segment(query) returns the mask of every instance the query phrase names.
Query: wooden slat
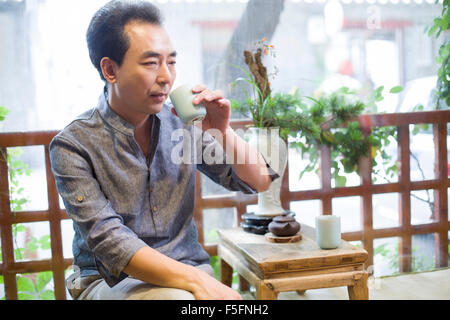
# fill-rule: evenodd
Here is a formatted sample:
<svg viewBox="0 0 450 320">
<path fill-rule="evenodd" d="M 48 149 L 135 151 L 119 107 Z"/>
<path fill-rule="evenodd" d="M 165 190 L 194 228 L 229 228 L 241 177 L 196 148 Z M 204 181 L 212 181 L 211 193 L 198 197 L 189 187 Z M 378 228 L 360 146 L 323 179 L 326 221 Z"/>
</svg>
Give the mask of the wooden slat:
<svg viewBox="0 0 450 320">
<path fill-rule="evenodd" d="M 397 237 L 401 235 L 403 230 L 401 226 L 396 227 L 387 228 L 379 229 L 375 229 L 373 230 L 373 234 L 374 238 L 386 238 Z"/>
<path fill-rule="evenodd" d="M 32 146 L 37 145 L 41 145 L 48 146 L 53 138 L 59 131 L 37 131 L 33 132 L 18 132 L 4 133 L 0 134 L 0 146 L 3 147 Z"/>
<path fill-rule="evenodd" d="M 331 215 L 332 213 L 332 198 L 331 194 L 332 190 L 331 185 L 331 177 L 332 179 L 331 170 L 331 150 L 329 146 L 321 146 L 320 149 L 320 168 L 319 168 L 322 193 L 321 200 L 321 215 L 326 215 L 324 214 Z"/>
<path fill-rule="evenodd" d="M 289 210 L 290 208 L 290 203 L 289 180 L 289 163 L 287 162 L 286 168 L 284 172 L 283 177 L 281 177 L 282 180 L 280 194 L 280 199 L 281 205 L 284 210 Z M 284 142 L 286 145 L 287 156 L 286 154 L 287 159 L 289 159 L 289 154 L 288 141 L 284 139 Z"/>
<path fill-rule="evenodd" d="M 4 270 L 9 270 L 14 264 L 14 251 L 10 203 L 9 194 L 9 188 L 7 158 L 7 149 L 3 147 L 0 147 L 0 232 L 1 236 L 2 262 L 2 266 Z M 5 296 L 7 300 L 17 300 L 17 290 L 16 275 L 13 273 L 3 273 L 4 278 Z"/>
<path fill-rule="evenodd" d="M 47 189 L 49 209 L 49 217 L 51 241 L 52 263 L 55 299 L 60 300 L 66 300 L 65 280 L 64 269 L 65 271 L 62 242 L 59 201 L 58 192 L 57 192 L 55 180 L 51 170 L 49 146 L 45 146 L 45 164 L 47 183 Z"/>
<path fill-rule="evenodd" d="M 256 195 L 253 195 L 245 197 L 251 200 L 243 200 L 239 201 L 239 198 L 234 196 L 225 196 L 213 198 L 205 198 L 201 201 L 202 207 L 202 208 L 206 209 L 213 208 L 218 208 L 235 207 L 239 205 L 244 203 L 246 205 L 252 204 L 256 204 L 257 202 L 257 197 Z"/>
<path fill-rule="evenodd" d="M 23 211 L 15 212 L 14 217 L 14 222 L 17 223 L 22 223 L 39 222 L 48 221 L 49 219 L 49 212 L 48 210 L 45 210 L 41 211 Z M 61 220 L 70 219 L 70 218 L 67 213 L 64 209 L 58 209 L 58 213 L 60 221 Z"/>
<path fill-rule="evenodd" d="M 361 183 L 361 200 L 360 219 L 362 224 L 363 236 L 363 245 L 364 249 L 368 252 L 368 259 L 366 263 L 366 267 L 373 265 L 373 215 L 372 194 L 370 188 L 372 184 L 372 155 L 371 148 L 369 148 L 367 157 L 364 157 L 359 160 L 359 172 Z M 363 132 L 364 136 L 367 137 L 370 135 L 371 131 L 370 129 L 364 127 Z"/>
<path fill-rule="evenodd" d="M 433 126 L 433 130 L 435 154 L 435 177 L 441 181 L 440 185 L 435 189 L 434 196 L 434 220 L 440 222 L 448 222 L 448 196 L 447 185 L 445 182 L 448 178 L 447 139 L 447 123 L 440 123 Z M 436 267 L 448 267 L 448 231 L 443 228 L 440 232 L 436 233 L 436 255 Z"/>
<path fill-rule="evenodd" d="M 3 269 L 3 267 L 0 263 L 0 273 L 13 274 L 32 273 L 48 271 L 52 271 L 52 260 L 48 259 L 42 259 L 44 260 L 39 260 L 25 261 L 15 262 L 13 266 L 8 268 L 8 270 Z M 65 268 L 69 267 L 73 263 L 73 259 L 69 258 L 68 259 L 64 259 L 63 263 Z"/>
<path fill-rule="evenodd" d="M 341 238 L 346 241 L 362 241 L 363 239 L 363 231 L 354 231 L 350 232 L 344 232 L 341 234 Z"/>
<path fill-rule="evenodd" d="M 402 229 L 402 236 L 400 240 L 399 255 L 399 260 L 400 272 L 411 272 L 412 264 L 412 247 L 411 230 L 410 185 L 410 150 L 409 125 L 398 126 L 398 132 L 399 162 L 400 166 L 399 173 L 400 196 L 399 211 L 399 218 Z"/>
<path fill-rule="evenodd" d="M 410 124 L 439 123 L 448 122 L 450 121 L 450 114 L 449 110 L 442 110 L 438 111 L 417 112 L 401 113 L 377 114 L 367 114 L 361 115 L 354 120 L 359 121 L 361 128 L 368 128 L 384 126 L 407 126 Z"/>
<path fill-rule="evenodd" d="M 442 182 L 439 180 L 433 180 L 415 181 L 411 181 L 410 184 L 410 190 L 412 191 L 430 189 L 437 189 L 442 183 L 445 187 L 447 184 L 447 182 L 445 176 L 442 181 Z"/>
<path fill-rule="evenodd" d="M 217 244 L 210 244 L 206 245 L 203 245 L 204 248 L 207 253 L 211 256 L 216 256 L 217 254 Z"/>
<path fill-rule="evenodd" d="M 204 207 L 201 192 L 201 175 L 199 171 L 197 169 L 196 174 L 196 183 L 195 198 L 196 204 L 194 210 L 194 220 L 197 228 L 198 236 L 198 240 L 204 247 L 204 240 L 203 219 L 203 211 Z"/>
</svg>

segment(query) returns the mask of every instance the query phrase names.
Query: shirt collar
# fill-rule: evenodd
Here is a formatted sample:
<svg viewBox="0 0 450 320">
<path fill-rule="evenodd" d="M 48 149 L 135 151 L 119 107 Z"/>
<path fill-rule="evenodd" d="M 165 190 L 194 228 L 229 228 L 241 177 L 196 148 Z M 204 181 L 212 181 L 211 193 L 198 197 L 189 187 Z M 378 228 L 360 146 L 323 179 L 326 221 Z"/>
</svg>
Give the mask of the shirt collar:
<svg viewBox="0 0 450 320">
<path fill-rule="evenodd" d="M 133 136 L 134 134 L 135 126 L 125 120 L 114 111 L 110 106 L 108 102 L 108 95 L 107 88 L 105 85 L 103 92 L 100 96 L 98 102 L 97 108 L 101 116 L 105 122 L 115 129 L 127 135 Z M 159 119 L 159 115 L 154 114 L 155 117 Z"/>
</svg>

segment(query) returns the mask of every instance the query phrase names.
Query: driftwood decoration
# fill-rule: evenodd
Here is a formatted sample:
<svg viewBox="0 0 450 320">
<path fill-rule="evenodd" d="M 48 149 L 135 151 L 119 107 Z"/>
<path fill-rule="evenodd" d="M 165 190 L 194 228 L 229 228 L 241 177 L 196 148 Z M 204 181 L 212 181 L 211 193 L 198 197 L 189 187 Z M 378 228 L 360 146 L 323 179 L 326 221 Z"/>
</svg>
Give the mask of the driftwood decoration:
<svg viewBox="0 0 450 320">
<path fill-rule="evenodd" d="M 262 102 L 269 96 L 271 92 L 268 80 L 267 69 L 262 63 L 261 58 L 262 50 L 259 48 L 253 56 L 251 52 L 247 50 L 244 51 L 245 61 L 249 69 L 252 74 L 257 85 L 262 94 Z"/>
<path fill-rule="evenodd" d="M 239 20 L 238 26 L 236 27 L 224 53 L 215 72 L 213 83 L 213 87 L 222 89 L 229 88 L 229 84 L 237 78 L 242 76 L 242 71 L 234 67 L 236 65 L 244 67 L 242 61 L 242 51 L 247 47 L 264 37 L 270 42 L 280 21 L 281 12 L 283 12 L 285 0 L 249 0 L 245 10 Z M 229 97 L 239 101 L 245 98 L 241 91 L 236 90 L 233 92 L 229 92 Z"/>
</svg>

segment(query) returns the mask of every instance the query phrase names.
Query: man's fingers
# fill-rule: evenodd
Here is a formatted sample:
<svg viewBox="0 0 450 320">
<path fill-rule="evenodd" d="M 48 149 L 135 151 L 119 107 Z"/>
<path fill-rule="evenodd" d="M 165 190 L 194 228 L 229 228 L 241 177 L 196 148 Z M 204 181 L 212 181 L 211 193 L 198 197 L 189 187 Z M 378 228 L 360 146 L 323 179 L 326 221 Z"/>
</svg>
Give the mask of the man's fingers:
<svg viewBox="0 0 450 320">
<path fill-rule="evenodd" d="M 206 89 L 199 93 L 193 100 L 193 104 L 198 104 L 202 102 L 210 102 L 218 100 L 222 100 L 224 98 L 224 94 L 222 90 L 217 90 L 213 91 Z"/>
<path fill-rule="evenodd" d="M 203 91 L 207 89 L 208 88 L 204 85 L 200 84 L 199 85 L 195 85 L 192 89 L 193 93 L 198 93 Z"/>
</svg>

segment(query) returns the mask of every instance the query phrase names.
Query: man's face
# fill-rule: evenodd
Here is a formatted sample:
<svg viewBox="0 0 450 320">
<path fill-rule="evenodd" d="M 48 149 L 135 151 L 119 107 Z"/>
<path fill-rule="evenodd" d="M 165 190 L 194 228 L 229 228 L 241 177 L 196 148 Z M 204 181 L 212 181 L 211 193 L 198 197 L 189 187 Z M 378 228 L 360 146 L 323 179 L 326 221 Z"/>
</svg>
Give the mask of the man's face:
<svg viewBox="0 0 450 320">
<path fill-rule="evenodd" d="M 176 55 L 168 36 L 163 28 L 146 22 L 132 21 L 125 25 L 124 30 L 128 36 L 130 45 L 124 56 L 122 65 L 116 69 L 116 82 L 113 88 L 115 95 L 119 98 L 121 106 L 127 110 L 123 110 L 131 115 L 145 114 L 145 115 L 157 113 L 161 111 L 170 91 L 176 76 L 175 66 L 176 60 Z"/>
</svg>

